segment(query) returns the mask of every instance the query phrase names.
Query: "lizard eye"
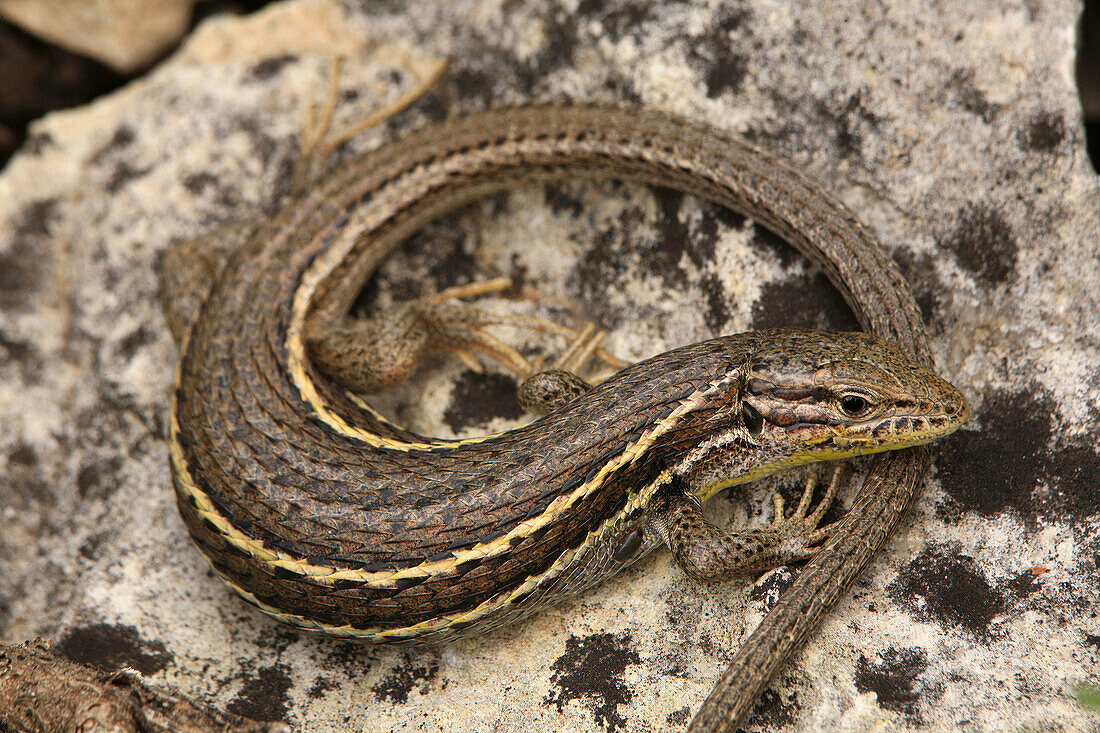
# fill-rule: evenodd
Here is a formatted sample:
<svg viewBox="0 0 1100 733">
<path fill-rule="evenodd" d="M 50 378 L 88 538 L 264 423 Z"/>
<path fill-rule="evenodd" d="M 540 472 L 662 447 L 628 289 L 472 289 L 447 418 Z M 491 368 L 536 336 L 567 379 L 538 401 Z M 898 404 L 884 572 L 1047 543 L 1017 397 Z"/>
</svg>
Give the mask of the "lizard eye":
<svg viewBox="0 0 1100 733">
<path fill-rule="evenodd" d="M 845 394 L 840 397 L 839 404 L 841 410 L 849 416 L 856 417 L 865 412 L 869 405 L 867 400 L 862 396 L 855 394 Z"/>
</svg>

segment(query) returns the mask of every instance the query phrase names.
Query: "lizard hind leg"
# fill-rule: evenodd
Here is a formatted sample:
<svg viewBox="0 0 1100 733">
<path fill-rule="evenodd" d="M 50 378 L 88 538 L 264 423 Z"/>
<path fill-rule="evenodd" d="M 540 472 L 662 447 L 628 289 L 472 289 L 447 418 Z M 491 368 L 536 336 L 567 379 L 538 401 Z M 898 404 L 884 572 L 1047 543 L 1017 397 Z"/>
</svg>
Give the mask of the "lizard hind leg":
<svg viewBox="0 0 1100 733">
<path fill-rule="evenodd" d="M 604 335 L 590 326 L 577 330 L 537 316 L 502 314 L 457 301 L 458 298 L 482 296 L 511 288 L 512 282 L 505 277 L 454 287 L 408 302 L 370 320 L 322 315 L 307 321 L 306 342 L 312 362 L 325 376 L 356 392 L 367 394 L 390 388 L 408 379 L 428 350 L 444 351 L 455 355 L 476 374 L 485 371 L 478 357 L 494 361 L 523 382 L 519 391 L 521 405 L 534 412 L 545 412 L 589 390 L 591 385 L 573 373 L 594 357 L 615 368 L 625 364 L 599 347 Z M 511 346 L 487 331 L 488 326 L 508 326 L 571 338 L 570 345 L 550 370 L 542 371 Z"/>
<path fill-rule="evenodd" d="M 430 349 L 455 353 L 472 371 L 480 372 L 484 369 L 471 352 L 479 352 L 501 362 L 511 371 L 526 376 L 532 368 L 522 355 L 483 329 L 497 319 L 479 308 L 456 302 L 456 298 L 482 295 L 510 288 L 512 282 L 504 278 L 449 289 L 404 303 L 385 313 L 366 320 L 342 316 L 319 316 L 307 321 L 306 341 L 312 363 L 328 378 L 356 392 L 369 394 L 395 386 L 407 380 Z"/>
<path fill-rule="evenodd" d="M 324 305 L 318 303 L 306 328 L 306 340 L 313 363 L 327 377 L 356 392 L 368 394 L 392 387 L 408 379 L 425 353 L 433 349 L 452 353 L 477 374 L 485 371 L 475 354 L 496 361 L 524 383 L 517 392 L 521 405 L 530 411 L 544 413 L 592 389 L 590 384 L 575 373 L 593 356 L 615 369 L 627 365 L 600 347 L 604 334 L 594 334 L 595 328 L 576 330 L 543 318 L 496 314 L 453 301 L 458 298 L 477 296 L 511 288 L 511 280 L 501 278 L 455 287 L 406 303 L 383 318 L 358 322 L 340 314 L 358 291 L 363 277 L 348 276 L 328 293 Z M 393 101 L 347 129 L 330 135 L 339 98 L 340 59 L 333 60 L 329 75 L 329 87 L 324 103 L 307 109 L 307 121 L 301 137 L 301 153 L 291 189 L 298 193 L 309 185 L 317 169 L 323 169 L 338 146 L 407 108 L 433 86 L 447 69 L 447 61 L 438 62 L 410 88 Z M 488 325 L 506 325 L 570 338 L 570 345 L 552 370 L 541 371 L 513 348 L 486 331 Z"/>
</svg>

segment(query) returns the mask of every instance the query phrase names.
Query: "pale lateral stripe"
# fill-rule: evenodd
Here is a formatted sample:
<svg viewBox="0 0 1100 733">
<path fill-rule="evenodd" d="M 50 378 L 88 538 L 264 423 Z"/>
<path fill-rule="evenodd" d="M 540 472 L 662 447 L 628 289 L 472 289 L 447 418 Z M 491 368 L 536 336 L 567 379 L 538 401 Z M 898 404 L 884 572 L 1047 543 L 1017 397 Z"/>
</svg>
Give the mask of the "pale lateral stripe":
<svg viewBox="0 0 1100 733">
<path fill-rule="evenodd" d="M 184 492 L 193 498 L 196 509 L 202 517 L 210 522 L 229 543 L 263 563 L 328 584 L 346 580 L 363 583 L 369 588 L 391 588 L 400 580 L 422 578 L 446 572 L 458 565 L 501 555 L 511 550 L 511 539 L 524 538 L 548 524 L 599 488 L 611 473 L 633 462 L 647 451 L 657 439 L 674 428 L 683 416 L 707 401 L 708 397 L 733 377 L 727 374 L 717 379 L 683 399 L 669 415 L 657 422 L 613 460 L 606 463 L 594 477 L 578 487 L 568 495 L 555 498 L 540 515 L 520 522 L 507 533 L 493 540 L 454 553 L 452 558 L 424 563 L 397 571 L 367 571 L 313 564 L 280 550 L 269 549 L 260 541 L 242 532 L 231 524 L 217 509 L 207 493 L 201 489 L 192 474 L 178 438 L 179 427 L 174 404 L 171 417 L 169 438 L 171 458 L 175 474 Z"/>
<path fill-rule="evenodd" d="M 309 617 L 286 613 L 257 599 L 254 594 L 237 586 L 231 579 L 218 574 L 239 596 L 269 616 L 297 627 L 328 635 L 377 642 L 409 640 L 444 631 L 457 624 L 472 624 L 510 605 L 527 592 L 556 578 L 574 561 L 581 552 L 597 545 L 605 540 L 620 518 L 645 507 L 657 489 L 667 481 L 672 470 L 665 470 L 641 490 L 634 493 L 621 511 L 605 520 L 598 529 L 588 534 L 583 542 L 563 553 L 550 568 L 536 576 L 530 576 L 521 584 L 511 591 L 486 600 L 474 608 L 460 613 L 446 614 L 406 627 L 386 629 L 379 628 L 357 629 L 350 625 L 337 626 L 323 623 Z"/>
</svg>

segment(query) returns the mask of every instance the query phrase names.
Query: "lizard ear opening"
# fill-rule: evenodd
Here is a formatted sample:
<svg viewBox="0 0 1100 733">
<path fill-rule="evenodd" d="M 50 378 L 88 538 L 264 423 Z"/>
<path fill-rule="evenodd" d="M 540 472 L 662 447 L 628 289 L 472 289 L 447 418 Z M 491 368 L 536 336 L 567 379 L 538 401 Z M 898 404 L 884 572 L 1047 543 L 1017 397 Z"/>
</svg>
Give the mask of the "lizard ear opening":
<svg viewBox="0 0 1100 733">
<path fill-rule="evenodd" d="M 741 406 L 741 414 L 746 429 L 751 436 L 755 437 L 760 435 L 763 429 L 763 418 L 760 412 L 746 402 L 742 401 Z"/>
</svg>

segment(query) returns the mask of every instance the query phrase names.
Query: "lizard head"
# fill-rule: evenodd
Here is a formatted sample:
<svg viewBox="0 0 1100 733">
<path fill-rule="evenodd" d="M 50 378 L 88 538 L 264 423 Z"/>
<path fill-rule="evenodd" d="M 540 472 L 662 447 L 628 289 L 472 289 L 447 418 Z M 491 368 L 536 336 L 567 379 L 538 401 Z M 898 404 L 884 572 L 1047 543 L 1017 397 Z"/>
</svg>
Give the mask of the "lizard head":
<svg viewBox="0 0 1100 733">
<path fill-rule="evenodd" d="M 929 442 L 955 431 L 969 416 L 969 406 L 962 393 L 931 370 L 917 364 L 890 343 L 864 333 L 823 334 L 791 330 L 774 332 L 748 359 L 741 394 L 741 415 L 747 439 L 760 445 L 777 444 L 795 448 L 785 465 L 839 458 L 896 449 Z"/>
<path fill-rule="evenodd" d="M 687 453 L 676 471 L 692 475 L 697 494 L 702 500 L 728 485 L 750 481 L 778 470 L 805 464 L 904 448 L 930 442 L 954 432 L 969 417 L 969 405 L 961 392 L 928 368 L 922 367 L 890 343 L 864 333 L 828 333 L 794 330 L 757 331 L 754 346 L 735 357 L 739 377 L 727 403 L 733 424 Z"/>
</svg>

